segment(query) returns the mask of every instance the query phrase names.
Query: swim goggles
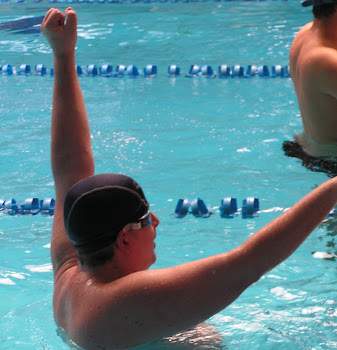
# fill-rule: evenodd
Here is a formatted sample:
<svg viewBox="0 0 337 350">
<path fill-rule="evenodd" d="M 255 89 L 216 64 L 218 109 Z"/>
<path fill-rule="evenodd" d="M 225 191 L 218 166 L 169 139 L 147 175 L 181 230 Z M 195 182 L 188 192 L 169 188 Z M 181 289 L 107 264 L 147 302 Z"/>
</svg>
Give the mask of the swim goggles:
<svg viewBox="0 0 337 350">
<path fill-rule="evenodd" d="M 130 223 L 126 225 L 122 230 L 129 231 L 140 229 L 152 225 L 152 216 L 150 211 L 149 211 L 139 219 L 137 223 Z"/>
</svg>

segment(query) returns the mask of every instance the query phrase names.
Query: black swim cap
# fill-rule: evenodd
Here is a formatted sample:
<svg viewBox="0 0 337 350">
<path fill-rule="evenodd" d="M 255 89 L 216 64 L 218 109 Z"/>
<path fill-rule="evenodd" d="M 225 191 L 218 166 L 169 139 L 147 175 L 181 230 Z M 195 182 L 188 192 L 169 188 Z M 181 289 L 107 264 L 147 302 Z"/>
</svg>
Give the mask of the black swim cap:
<svg viewBox="0 0 337 350">
<path fill-rule="evenodd" d="M 64 205 L 64 220 L 66 231 L 75 249 L 81 254 L 91 253 L 106 247 L 110 244 L 114 242 L 119 232 L 129 223 L 137 222 L 149 209 L 149 205 L 146 200 L 143 192 L 139 185 L 130 177 L 120 174 L 100 174 L 83 179 L 74 185 L 69 191 L 66 197 Z"/>
</svg>

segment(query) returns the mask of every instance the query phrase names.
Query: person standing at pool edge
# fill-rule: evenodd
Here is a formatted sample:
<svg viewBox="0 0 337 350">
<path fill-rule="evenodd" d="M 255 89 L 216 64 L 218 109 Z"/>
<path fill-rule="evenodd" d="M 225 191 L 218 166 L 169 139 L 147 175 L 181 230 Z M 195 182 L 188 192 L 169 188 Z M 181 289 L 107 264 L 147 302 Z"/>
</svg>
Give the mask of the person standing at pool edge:
<svg viewBox="0 0 337 350">
<path fill-rule="evenodd" d="M 54 56 L 54 83 L 51 138 L 51 158 L 56 197 L 51 244 L 51 256 L 54 274 L 54 289 L 53 304 L 55 320 L 60 327 L 64 329 L 73 341 L 85 349 L 123 349 L 154 341 L 195 326 L 228 306 L 247 288 L 291 255 L 306 238 L 328 214 L 337 201 L 337 178 L 331 179 L 316 188 L 286 212 L 258 231 L 240 246 L 228 252 L 169 268 L 156 270 L 147 270 L 156 259 L 154 241 L 159 220 L 149 209 L 149 205 L 139 185 L 129 177 L 119 174 L 108 174 L 94 175 L 94 161 L 91 148 L 89 125 L 84 102 L 75 67 L 75 48 L 77 36 L 77 15 L 71 7 L 66 10 L 67 21 L 61 11 L 52 8 L 47 13 L 40 28 L 51 46 Z"/>
<path fill-rule="evenodd" d="M 303 133 L 295 136 L 295 142 L 285 142 L 284 147 L 291 157 L 292 151 L 299 154 L 299 158 L 313 157 L 303 160 L 314 161 L 314 157 L 319 157 L 328 162 L 317 165 L 331 170 L 335 175 L 337 171 L 337 47 L 337 0 L 305 0 L 301 4 L 306 7 L 313 4 L 313 21 L 303 26 L 296 36 L 291 47 L 289 57 L 290 73 L 294 84 L 303 125 Z"/>
</svg>

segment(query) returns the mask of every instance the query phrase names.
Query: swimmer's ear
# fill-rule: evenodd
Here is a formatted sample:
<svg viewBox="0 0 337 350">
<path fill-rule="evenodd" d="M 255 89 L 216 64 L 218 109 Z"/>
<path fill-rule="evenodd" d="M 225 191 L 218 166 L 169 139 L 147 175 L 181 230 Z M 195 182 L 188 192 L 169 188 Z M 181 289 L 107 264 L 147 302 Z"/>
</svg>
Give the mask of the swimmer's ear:
<svg viewBox="0 0 337 350">
<path fill-rule="evenodd" d="M 118 248 L 119 249 L 123 251 L 128 251 L 130 246 L 129 243 L 129 235 L 127 231 L 123 230 L 118 235 L 116 241 L 116 245 Z"/>
</svg>

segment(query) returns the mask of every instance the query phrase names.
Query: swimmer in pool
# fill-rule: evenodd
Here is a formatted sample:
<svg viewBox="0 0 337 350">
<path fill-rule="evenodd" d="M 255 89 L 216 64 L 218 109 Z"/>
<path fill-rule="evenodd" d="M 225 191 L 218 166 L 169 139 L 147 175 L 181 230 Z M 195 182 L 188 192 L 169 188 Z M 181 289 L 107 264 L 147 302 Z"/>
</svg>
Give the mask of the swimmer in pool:
<svg viewBox="0 0 337 350">
<path fill-rule="evenodd" d="M 55 320 L 76 344 L 85 349 L 125 349 L 152 342 L 191 329 L 225 308 L 237 299 L 242 292 L 291 255 L 328 214 L 337 202 L 337 178 L 333 178 L 319 186 L 282 215 L 258 231 L 240 246 L 228 252 L 169 268 L 148 270 L 156 259 L 155 248 L 156 228 L 159 224 L 159 219 L 152 211 L 141 187 L 130 177 L 120 174 L 106 174 L 94 175 L 94 165 L 87 114 L 75 66 L 75 48 L 77 36 L 77 15 L 71 7 L 63 13 L 52 8 L 47 13 L 40 28 L 51 46 L 54 56 L 54 86 L 51 133 L 51 158 L 56 198 L 51 244 L 51 256 L 54 274 L 54 289 L 53 304 Z"/>
<path fill-rule="evenodd" d="M 295 142 L 285 142 L 284 149 L 288 155 L 301 158 L 308 166 L 312 165 L 312 170 L 321 168 L 334 175 L 337 175 L 337 10 L 337 0 L 304 0 L 301 5 L 306 6 L 313 5 L 313 22 L 308 23 L 299 31 L 292 44 L 289 57 L 290 61 L 290 73 L 294 84 L 303 125 L 303 133 L 295 136 Z"/>
</svg>

